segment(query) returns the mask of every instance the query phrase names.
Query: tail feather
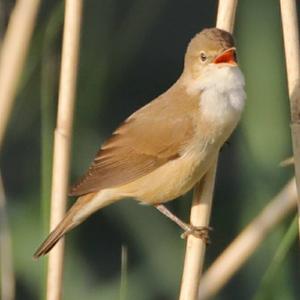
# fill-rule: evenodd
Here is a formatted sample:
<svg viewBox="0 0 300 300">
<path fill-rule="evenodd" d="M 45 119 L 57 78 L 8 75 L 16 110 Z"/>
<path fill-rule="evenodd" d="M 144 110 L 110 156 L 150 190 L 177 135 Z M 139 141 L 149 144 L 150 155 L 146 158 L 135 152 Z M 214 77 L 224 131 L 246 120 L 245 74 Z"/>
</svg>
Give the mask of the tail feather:
<svg viewBox="0 0 300 300">
<path fill-rule="evenodd" d="M 48 236 L 46 239 L 37 250 L 34 254 L 33 256 L 35 259 L 39 258 L 39 257 L 47 254 L 66 233 L 74 227 L 77 225 L 71 223 L 73 222 L 68 218 L 65 218 Z"/>
<path fill-rule="evenodd" d="M 47 254 L 65 234 L 76 226 L 80 224 L 86 218 L 77 219 L 79 218 L 74 218 L 80 209 L 90 200 L 94 197 L 95 193 L 91 193 L 86 195 L 79 198 L 76 202 L 71 208 L 64 218 L 57 226 L 48 236 L 46 239 L 36 251 L 32 257 L 36 259 L 42 256 Z"/>
</svg>

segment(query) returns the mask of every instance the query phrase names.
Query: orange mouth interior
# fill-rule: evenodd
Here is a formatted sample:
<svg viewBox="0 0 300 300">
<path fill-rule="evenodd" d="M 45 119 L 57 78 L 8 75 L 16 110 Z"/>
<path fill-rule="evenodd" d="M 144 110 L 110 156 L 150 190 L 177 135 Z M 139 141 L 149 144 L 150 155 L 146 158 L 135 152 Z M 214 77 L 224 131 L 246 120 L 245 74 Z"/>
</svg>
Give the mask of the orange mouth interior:
<svg viewBox="0 0 300 300">
<path fill-rule="evenodd" d="M 215 64 L 225 63 L 233 65 L 237 65 L 236 52 L 234 48 L 231 48 L 225 51 L 217 57 L 214 61 Z"/>
</svg>

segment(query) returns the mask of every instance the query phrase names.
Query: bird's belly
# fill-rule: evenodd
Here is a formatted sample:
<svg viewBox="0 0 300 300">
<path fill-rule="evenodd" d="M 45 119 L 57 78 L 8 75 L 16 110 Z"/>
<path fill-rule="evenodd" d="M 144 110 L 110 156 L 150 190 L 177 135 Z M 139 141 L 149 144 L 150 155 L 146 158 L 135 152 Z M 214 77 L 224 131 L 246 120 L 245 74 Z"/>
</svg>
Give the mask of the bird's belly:
<svg viewBox="0 0 300 300">
<path fill-rule="evenodd" d="M 208 169 L 211 163 L 212 153 L 208 155 L 191 153 L 190 154 L 169 162 L 151 173 L 135 181 L 118 188 L 118 192 L 127 197 L 132 197 L 142 202 L 149 204 L 154 204 L 163 203 L 174 199 L 186 193 L 198 182 Z"/>
</svg>

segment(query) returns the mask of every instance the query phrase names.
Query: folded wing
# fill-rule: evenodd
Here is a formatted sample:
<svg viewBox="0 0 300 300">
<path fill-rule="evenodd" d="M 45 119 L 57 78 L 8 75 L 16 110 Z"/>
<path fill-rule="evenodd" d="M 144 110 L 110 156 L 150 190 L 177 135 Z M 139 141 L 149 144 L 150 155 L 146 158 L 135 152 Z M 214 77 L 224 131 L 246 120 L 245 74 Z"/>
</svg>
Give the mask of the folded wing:
<svg viewBox="0 0 300 300">
<path fill-rule="evenodd" d="M 167 96 L 162 96 L 139 110 L 132 115 L 115 131 L 110 139 L 101 147 L 94 160 L 87 172 L 78 183 L 71 188 L 70 195 L 77 196 L 107 188 L 123 185 L 148 174 L 169 161 L 179 157 L 182 149 L 190 140 L 193 135 L 194 129 L 193 122 L 194 118 L 194 114 L 197 110 L 197 103 L 193 101 L 189 101 L 184 103 L 183 99 L 173 99 Z"/>
</svg>

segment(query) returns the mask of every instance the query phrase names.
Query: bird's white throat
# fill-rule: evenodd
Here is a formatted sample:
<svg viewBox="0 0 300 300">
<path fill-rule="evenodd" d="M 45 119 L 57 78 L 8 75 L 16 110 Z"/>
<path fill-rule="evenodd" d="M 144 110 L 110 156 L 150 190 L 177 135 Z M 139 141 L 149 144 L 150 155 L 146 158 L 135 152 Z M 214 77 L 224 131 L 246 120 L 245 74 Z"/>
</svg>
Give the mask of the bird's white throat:
<svg viewBox="0 0 300 300">
<path fill-rule="evenodd" d="M 212 121 L 222 122 L 231 121 L 227 119 L 230 119 L 238 117 L 242 111 L 244 106 L 246 95 L 244 89 L 244 76 L 238 67 L 210 65 L 203 71 L 201 78 L 190 80 L 187 85 L 187 92 L 190 94 L 196 94 L 200 93 L 200 99 L 199 103 L 203 116 L 204 116 Z"/>
</svg>

